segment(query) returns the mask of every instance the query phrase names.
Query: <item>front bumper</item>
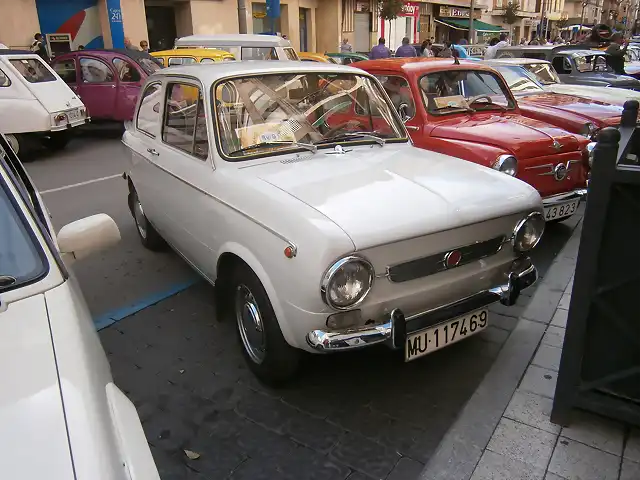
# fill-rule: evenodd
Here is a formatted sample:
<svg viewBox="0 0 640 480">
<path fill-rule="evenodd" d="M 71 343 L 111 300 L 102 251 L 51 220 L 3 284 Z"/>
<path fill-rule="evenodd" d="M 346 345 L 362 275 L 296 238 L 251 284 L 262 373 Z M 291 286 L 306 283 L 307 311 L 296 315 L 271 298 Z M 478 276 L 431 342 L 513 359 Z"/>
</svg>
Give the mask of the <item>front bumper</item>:
<svg viewBox="0 0 640 480">
<path fill-rule="evenodd" d="M 464 299 L 423 312 L 406 317 L 400 309 L 393 309 L 385 323 L 340 330 L 314 330 L 308 333 L 306 338 L 309 345 L 316 350 L 324 352 L 351 350 L 381 343 L 385 343 L 395 349 L 403 347 L 408 334 L 423 330 L 430 327 L 499 301 L 503 304 L 509 306 L 515 303 L 521 291 L 535 283 L 538 277 L 537 270 L 529 258 L 526 257 L 513 261 L 510 271 L 506 276 L 506 281 L 489 289 L 480 291 Z"/>
<path fill-rule="evenodd" d="M 587 188 L 581 189 L 576 189 L 572 191 L 543 198 L 543 206 L 547 208 L 559 205 L 568 201 L 585 198 L 587 194 Z"/>
</svg>

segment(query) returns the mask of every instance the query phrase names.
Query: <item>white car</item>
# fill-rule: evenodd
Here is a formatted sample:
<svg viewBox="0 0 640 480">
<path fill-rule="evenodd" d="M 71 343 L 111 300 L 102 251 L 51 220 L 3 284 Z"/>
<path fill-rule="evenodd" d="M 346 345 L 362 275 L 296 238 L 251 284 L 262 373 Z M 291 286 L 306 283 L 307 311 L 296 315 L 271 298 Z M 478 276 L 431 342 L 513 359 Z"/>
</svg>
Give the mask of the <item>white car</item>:
<svg viewBox="0 0 640 480">
<path fill-rule="evenodd" d="M 251 34 L 217 34 L 215 35 L 193 35 L 182 37 L 176 40 L 175 45 L 175 49 L 194 48 L 213 48 L 227 51 L 233 54 L 237 60 L 272 60 L 295 61 L 299 60 L 297 53 L 288 40 L 279 36 L 273 35 Z"/>
<path fill-rule="evenodd" d="M 88 123 L 90 119 L 84 104 L 80 99 L 58 75 L 58 74 L 37 55 L 29 52 L 9 50 L 0 50 L 0 133 L 5 134 L 14 151 L 21 154 L 36 143 L 42 143 L 45 147 L 55 150 L 64 148 L 69 140 L 72 129 Z"/>
<path fill-rule="evenodd" d="M 150 76 L 140 97 L 134 121 L 122 138 L 131 153 L 129 203 L 143 245 L 155 250 L 167 242 L 208 281 L 215 285 L 220 312 L 237 322 L 240 343 L 249 366 L 263 382 L 280 383 L 295 374 L 301 350 L 315 353 L 344 351 L 381 343 L 403 351 L 407 362 L 483 330 L 491 323 L 486 306 L 497 301 L 510 305 L 538 276 L 526 253 L 538 243 L 544 228 L 540 195 L 531 186 L 495 170 L 412 146 L 402 122 L 379 82 L 369 74 L 351 67 L 320 63 L 268 62 L 230 62 L 223 64 L 176 67 Z"/>
<path fill-rule="evenodd" d="M 158 480 L 159 476 L 135 408 L 126 396 L 114 385 L 108 362 L 80 290 L 67 268 L 73 261 L 117 242 L 120 237 L 118 228 L 110 217 L 100 214 L 64 226 L 56 237 L 41 198 L 5 138 L 0 134 L 0 383 L 0 393 L 0 477 L 8 479 L 41 480 Z"/>
</svg>

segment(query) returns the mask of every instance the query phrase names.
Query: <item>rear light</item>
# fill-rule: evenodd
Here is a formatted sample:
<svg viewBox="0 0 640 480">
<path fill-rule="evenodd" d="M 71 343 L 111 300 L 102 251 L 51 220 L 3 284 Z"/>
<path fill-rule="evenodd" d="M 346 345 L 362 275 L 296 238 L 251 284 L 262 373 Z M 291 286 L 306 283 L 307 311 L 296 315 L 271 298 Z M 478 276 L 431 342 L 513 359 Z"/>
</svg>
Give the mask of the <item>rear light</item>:
<svg viewBox="0 0 640 480">
<path fill-rule="evenodd" d="M 59 124 L 67 119 L 67 118 L 66 114 L 62 113 L 58 114 L 54 117 L 55 124 Z"/>
</svg>

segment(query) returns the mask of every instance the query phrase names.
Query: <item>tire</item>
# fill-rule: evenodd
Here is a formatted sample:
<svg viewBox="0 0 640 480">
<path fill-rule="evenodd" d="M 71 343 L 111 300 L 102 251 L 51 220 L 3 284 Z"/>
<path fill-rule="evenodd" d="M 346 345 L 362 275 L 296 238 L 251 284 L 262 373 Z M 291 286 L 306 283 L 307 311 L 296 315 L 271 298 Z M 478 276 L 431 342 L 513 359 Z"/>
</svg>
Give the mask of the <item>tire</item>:
<svg viewBox="0 0 640 480">
<path fill-rule="evenodd" d="M 70 133 L 67 131 L 62 131 L 60 132 L 53 132 L 47 137 L 43 139 L 43 145 L 48 149 L 54 151 L 59 151 L 64 149 L 67 145 L 71 137 Z"/>
<path fill-rule="evenodd" d="M 284 338 L 277 319 L 267 295 L 260 281 L 253 271 L 245 264 L 239 263 L 231 273 L 226 297 L 227 309 L 235 322 L 238 338 L 243 355 L 249 368 L 260 381 L 267 385 L 275 387 L 283 385 L 294 378 L 299 369 L 301 352 L 288 344 Z"/>
<path fill-rule="evenodd" d="M 6 134 L 5 136 L 8 142 L 16 154 L 17 155 L 27 156 L 29 152 L 29 147 L 28 136 L 24 134 Z"/>
<path fill-rule="evenodd" d="M 163 250 L 166 246 L 166 242 L 164 240 L 148 220 L 145 214 L 136 192 L 134 191 L 129 195 L 132 195 L 132 200 L 131 208 L 133 217 L 136 224 L 136 229 L 141 242 L 144 247 L 150 250 L 155 251 Z"/>
</svg>

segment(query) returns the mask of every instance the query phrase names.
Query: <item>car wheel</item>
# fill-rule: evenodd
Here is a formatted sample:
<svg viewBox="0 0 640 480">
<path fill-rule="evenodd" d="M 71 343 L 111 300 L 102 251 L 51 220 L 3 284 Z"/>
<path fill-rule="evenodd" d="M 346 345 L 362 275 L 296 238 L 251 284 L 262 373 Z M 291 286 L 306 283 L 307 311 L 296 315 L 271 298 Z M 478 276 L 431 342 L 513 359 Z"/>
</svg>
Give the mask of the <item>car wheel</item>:
<svg viewBox="0 0 640 480">
<path fill-rule="evenodd" d="M 249 367 L 259 380 L 268 385 L 275 386 L 281 385 L 294 377 L 298 370 L 301 352 L 290 346 L 285 340 L 268 297 L 260 281 L 253 271 L 247 265 L 241 264 L 236 267 L 232 273 L 228 292 L 231 294 L 226 299 L 233 303 L 228 310 L 233 315 L 236 322 L 238 336 L 244 357 Z"/>
<path fill-rule="evenodd" d="M 147 219 L 140 201 L 135 191 L 133 195 L 132 213 L 136 224 L 138 235 L 144 247 L 150 250 L 155 251 L 162 250 L 166 245 L 164 240 Z"/>
<path fill-rule="evenodd" d="M 70 133 L 66 131 L 60 132 L 53 132 L 47 137 L 43 139 L 43 145 L 47 148 L 53 151 L 58 151 L 64 149 L 68 143 L 70 139 Z"/>
<path fill-rule="evenodd" d="M 26 156 L 28 149 L 28 139 L 27 135 L 23 134 L 5 134 L 5 137 L 11 147 L 17 155 L 21 155 Z"/>
</svg>

